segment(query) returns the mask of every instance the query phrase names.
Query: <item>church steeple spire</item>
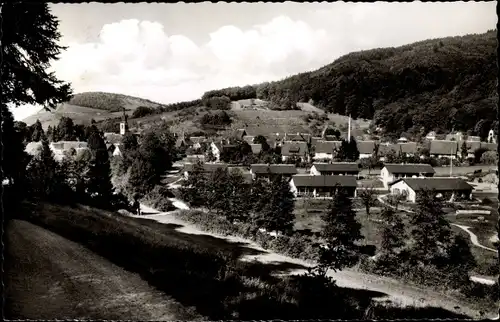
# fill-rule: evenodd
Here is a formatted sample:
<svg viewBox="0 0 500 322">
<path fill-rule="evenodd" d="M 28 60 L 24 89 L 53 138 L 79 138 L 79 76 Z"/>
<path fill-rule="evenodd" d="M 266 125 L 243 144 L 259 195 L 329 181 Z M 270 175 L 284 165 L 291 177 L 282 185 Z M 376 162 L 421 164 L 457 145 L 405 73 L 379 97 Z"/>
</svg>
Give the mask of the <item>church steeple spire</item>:
<svg viewBox="0 0 500 322">
<path fill-rule="evenodd" d="M 127 133 L 129 129 L 128 124 L 128 116 L 125 111 L 127 110 L 124 108 L 123 107 L 123 112 L 122 121 L 120 124 L 120 133 L 121 135 L 125 135 L 125 133 Z"/>
</svg>

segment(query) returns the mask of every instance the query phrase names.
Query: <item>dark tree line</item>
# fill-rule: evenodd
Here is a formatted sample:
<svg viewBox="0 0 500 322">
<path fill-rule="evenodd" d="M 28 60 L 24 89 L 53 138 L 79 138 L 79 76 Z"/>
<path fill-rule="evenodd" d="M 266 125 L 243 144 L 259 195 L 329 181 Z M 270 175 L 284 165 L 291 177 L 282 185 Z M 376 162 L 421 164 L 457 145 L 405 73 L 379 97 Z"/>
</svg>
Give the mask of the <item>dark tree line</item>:
<svg viewBox="0 0 500 322">
<path fill-rule="evenodd" d="M 312 100 L 315 105 L 328 111 L 358 118 L 375 119 L 376 124 L 385 128 L 387 132 L 399 135 L 405 131 L 416 132 L 433 130 L 446 131 L 454 130 L 470 131 L 484 136 L 484 132 L 490 129 L 496 117 L 496 76 L 497 72 L 496 59 L 496 32 L 492 31 L 484 34 L 424 41 L 396 48 L 387 48 L 351 53 L 316 71 L 295 75 L 280 81 L 257 85 L 257 97 L 281 104 L 285 101 L 304 102 Z"/>
<path fill-rule="evenodd" d="M 40 142 L 45 135 L 49 142 L 68 141 L 80 141 L 87 142 L 91 133 L 95 131 L 102 132 L 98 130 L 93 120 L 89 125 L 81 124 L 75 124 L 71 118 L 67 117 L 62 117 L 57 125 L 53 127 L 49 125 L 45 132 L 40 121 L 38 120 L 30 126 L 28 126 L 23 122 L 15 122 L 16 129 L 21 137 L 23 143 L 36 142 Z"/>
<path fill-rule="evenodd" d="M 256 98 L 257 94 L 256 93 L 256 87 L 248 85 L 243 87 L 233 87 L 216 90 L 208 91 L 204 93 L 202 97 L 202 101 L 205 102 L 211 98 L 218 97 L 227 97 L 231 101 L 235 101 L 239 100 Z"/>
</svg>

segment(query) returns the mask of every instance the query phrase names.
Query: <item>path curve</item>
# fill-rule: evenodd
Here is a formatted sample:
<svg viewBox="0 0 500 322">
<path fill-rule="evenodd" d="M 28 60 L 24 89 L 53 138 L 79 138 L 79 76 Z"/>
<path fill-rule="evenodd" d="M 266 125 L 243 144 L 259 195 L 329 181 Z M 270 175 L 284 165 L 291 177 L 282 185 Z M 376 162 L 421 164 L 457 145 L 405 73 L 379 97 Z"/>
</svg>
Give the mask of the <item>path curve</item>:
<svg viewBox="0 0 500 322">
<path fill-rule="evenodd" d="M 458 227 L 468 233 L 470 237 L 472 243 L 476 246 L 496 253 L 497 251 L 497 250 L 487 247 L 479 243 L 478 237 L 472 232 L 470 230 L 471 227 L 466 226 L 452 223 L 451 225 Z"/>
<path fill-rule="evenodd" d="M 4 282 L 6 286 L 5 292 L 8 305 L 9 319 L 57 320 L 77 320 L 82 319 L 105 320 L 189 320 L 197 318 L 195 314 L 187 313 L 185 308 L 168 296 L 152 287 L 138 275 L 127 271 L 121 268 L 83 246 L 26 221 L 12 220 L 8 225 L 6 231 L 6 250 L 8 260 L 4 264 L 6 271 Z"/>
<path fill-rule="evenodd" d="M 409 285 L 391 278 L 369 274 L 348 270 L 344 270 L 339 272 L 328 271 L 328 275 L 336 279 L 338 285 L 342 287 L 371 290 L 381 292 L 389 295 L 384 299 L 389 299 L 396 303 L 403 305 L 416 306 L 428 306 L 441 307 L 447 310 L 458 313 L 464 313 L 472 317 L 477 318 L 481 317 L 478 309 L 474 308 L 473 304 L 464 302 L 452 297 L 431 290 Z M 144 218 L 148 218 L 164 224 L 174 224 L 182 226 L 176 229 L 186 234 L 206 235 L 227 240 L 227 241 L 234 242 L 246 243 L 248 247 L 256 249 L 265 253 L 258 255 L 252 255 L 241 259 L 251 261 L 253 260 L 266 263 L 273 262 L 288 262 L 306 266 L 312 266 L 312 263 L 275 253 L 264 249 L 252 241 L 244 238 L 233 236 L 223 236 L 201 230 L 194 225 L 186 222 L 174 216 L 177 211 L 167 212 L 161 212 L 141 204 L 144 212 L 155 214 L 140 217 Z M 305 270 L 295 270 L 290 274 L 300 274 Z"/>
</svg>

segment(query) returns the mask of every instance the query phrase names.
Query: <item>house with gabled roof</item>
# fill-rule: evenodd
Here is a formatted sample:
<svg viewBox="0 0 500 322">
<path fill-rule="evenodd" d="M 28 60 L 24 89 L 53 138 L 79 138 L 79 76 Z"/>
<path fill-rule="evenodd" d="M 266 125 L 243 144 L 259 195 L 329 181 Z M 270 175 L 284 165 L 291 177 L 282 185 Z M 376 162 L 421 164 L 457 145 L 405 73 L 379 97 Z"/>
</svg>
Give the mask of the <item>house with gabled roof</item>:
<svg viewBox="0 0 500 322">
<path fill-rule="evenodd" d="M 428 164 L 385 164 L 381 171 L 381 179 L 385 188 L 387 189 L 391 183 L 401 178 L 422 177 L 431 177 L 435 175 L 435 170 Z"/>
<path fill-rule="evenodd" d="M 373 156 L 377 142 L 375 141 L 357 141 L 357 146 L 359 153 L 359 159 L 369 158 Z"/>
<path fill-rule="evenodd" d="M 354 162 L 335 162 L 333 163 L 314 163 L 310 170 L 310 175 L 347 175 L 358 176 L 360 171 L 358 164 Z"/>
<path fill-rule="evenodd" d="M 344 190 L 351 197 L 355 197 L 357 185 L 356 178 L 353 176 L 337 176 L 329 175 L 329 176 L 301 174 L 298 174 L 293 176 L 290 182 L 290 189 L 295 197 L 311 197 L 315 198 L 322 197 L 331 197 L 339 190 Z"/>
<path fill-rule="evenodd" d="M 313 159 L 316 160 L 333 160 L 335 153 L 336 150 L 340 148 L 342 142 L 340 141 L 325 141 L 321 140 L 323 141 L 317 141 L 311 145 L 314 147 L 314 154 Z"/>
<path fill-rule="evenodd" d="M 459 144 L 457 141 L 441 140 L 434 140 L 430 142 L 430 147 L 429 152 L 432 157 L 439 158 L 447 158 L 456 159 L 459 148 Z"/>
<path fill-rule="evenodd" d="M 202 136 L 192 136 L 194 137 L 189 137 L 189 139 L 190 147 L 191 147 L 196 150 L 199 149 L 201 149 L 203 144 L 209 144 L 210 142 L 206 137 Z"/>
<path fill-rule="evenodd" d="M 286 133 L 284 139 L 284 141 L 294 141 L 305 142 L 309 142 L 311 138 L 311 134 L 307 133 Z"/>
<path fill-rule="evenodd" d="M 303 162 L 306 162 L 308 159 L 308 146 L 306 142 L 284 142 L 281 148 L 282 161 L 285 162 L 291 158 L 294 157 L 299 159 Z"/>
<path fill-rule="evenodd" d="M 413 202 L 417 201 L 420 193 L 425 190 L 432 191 L 435 193 L 435 197 L 451 201 L 459 199 L 471 200 L 472 196 L 473 187 L 464 180 L 460 178 L 443 178 L 402 178 L 391 183 L 389 189 L 392 195 L 401 195 L 405 196 L 407 201 Z"/>
<path fill-rule="evenodd" d="M 250 172 L 254 179 L 262 178 L 265 179 L 270 180 L 274 178 L 279 177 L 291 178 L 292 175 L 297 174 L 297 170 L 295 165 L 289 164 L 252 164 L 250 167 Z"/>
</svg>

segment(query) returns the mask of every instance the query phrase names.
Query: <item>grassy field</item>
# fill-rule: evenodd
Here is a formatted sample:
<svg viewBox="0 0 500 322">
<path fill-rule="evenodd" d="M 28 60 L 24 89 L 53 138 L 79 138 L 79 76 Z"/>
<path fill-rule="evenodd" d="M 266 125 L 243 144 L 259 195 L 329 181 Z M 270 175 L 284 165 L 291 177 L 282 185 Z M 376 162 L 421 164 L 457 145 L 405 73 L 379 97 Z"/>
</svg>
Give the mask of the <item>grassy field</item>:
<svg viewBox="0 0 500 322">
<path fill-rule="evenodd" d="M 296 221 L 294 226 L 295 230 L 316 234 L 320 233 L 324 224 L 321 217 L 328 205 L 329 200 L 307 200 L 301 199 L 296 201 L 295 213 L 296 217 Z M 477 221 L 475 215 L 462 215 L 456 216 L 450 213 L 455 211 L 448 208 L 449 213 L 446 217 L 450 223 L 454 223 L 471 227 L 471 231 L 477 235 L 480 243 L 490 248 L 494 248 L 491 238 L 496 232 L 495 225 L 497 218 L 497 212 L 494 210 L 498 203 L 493 203 L 490 208 L 493 209 L 492 214 L 485 217 L 485 221 Z M 371 209 L 369 217 L 367 215 L 358 199 L 354 205 L 356 209 L 357 219 L 362 225 L 361 231 L 364 238 L 361 244 L 368 245 L 375 245 L 378 249 L 381 245 L 381 231 L 382 227 L 378 217 L 381 209 L 378 204 Z M 473 272 L 474 274 L 491 276 L 498 274 L 498 256 L 493 252 L 471 245 L 471 250 L 476 259 L 478 266 Z M 458 227 L 452 226 L 453 231 L 461 234 L 469 240 L 469 235 Z M 398 212 L 398 215 L 402 217 L 405 224 L 409 226 L 409 216 L 404 212 Z"/>
<path fill-rule="evenodd" d="M 330 201 L 328 200 L 312 199 L 301 199 L 296 201 L 295 208 L 296 222 L 295 220 L 294 230 L 315 233 L 321 232 L 324 223 L 321 217 L 327 208 Z M 369 217 L 366 213 L 363 206 L 359 200 L 354 201 L 354 206 L 356 209 L 357 219 L 362 225 L 361 231 L 365 239 L 360 243 L 364 245 L 374 245 L 378 248 L 380 245 L 380 231 L 381 227 L 378 221 L 378 214 L 381 209 L 379 204 L 371 208 Z"/>
</svg>

